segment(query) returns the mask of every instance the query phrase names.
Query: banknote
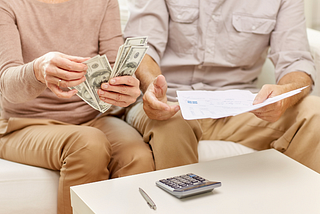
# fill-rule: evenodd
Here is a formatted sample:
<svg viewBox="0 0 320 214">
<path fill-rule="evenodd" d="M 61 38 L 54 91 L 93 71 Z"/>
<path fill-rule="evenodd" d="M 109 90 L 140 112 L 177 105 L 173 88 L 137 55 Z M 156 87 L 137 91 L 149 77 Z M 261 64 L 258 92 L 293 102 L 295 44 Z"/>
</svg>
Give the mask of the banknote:
<svg viewBox="0 0 320 214">
<path fill-rule="evenodd" d="M 119 76 L 132 76 L 138 67 L 142 60 L 148 48 L 147 46 L 131 46 L 131 47 L 128 51 L 125 58 L 121 64 L 121 65 L 118 70 L 115 74 L 114 77 Z"/>
<path fill-rule="evenodd" d="M 114 77 L 116 73 L 118 73 L 120 68 L 119 68 L 120 66 L 123 62 L 129 51 L 132 46 L 143 46 L 147 47 L 147 38 L 146 36 L 144 37 L 139 37 L 127 38 L 124 44 L 120 46 L 118 52 L 114 67 L 111 77 Z"/>
<path fill-rule="evenodd" d="M 137 46 L 142 45 L 140 46 L 145 46 L 147 45 L 147 41 L 148 37 L 146 36 L 142 36 L 144 37 L 137 37 L 127 38 L 124 44 L 125 46 L 128 45 L 133 46 Z"/>
<path fill-rule="evenodd" d="M 99 110 L 96 99 L 95 101 L 91 92 L 87 87 L 86 84 L 82 83 L 82 84 L 72 87 L 68 87 L 71 89 L 76 89 L 78 91 L 77 94 L 81 99 L 82 99 L 88 104 L 92 107 L 97 110 Z"/>
<path fill-rule="evenodd" d="M 135 37 L 126 39 L 125 43 L 119 47 L 116 59 L 113 68 L 112 68 L 106 55 L 98 55 L 84 62 L 88 67 L 86 75 L 86 80 L 78 86 L 68 88 L 78 90 L 77 95 L 92 107 L 97 110 L 103 113 L 107 111 L 112 105 L 108 103 L 103 102 L 99 97 L 97 91 L 101 88 L 101 84 L 108 82 L 110 78 L 121 76 L 132 76 L 135 72 L 142 60 L 148 48 L 147 43 L 147 36 L 141 37 Z"/>
<path fill-rule="evenodd" d="M 88 67 L 86 75 L 86 79 L 89 85 L 93 87 L 94 90 L 100 89 L 102 83 L 107 82 L 108 82 L 112 72 L 112 69 L 106 56 L 105 55 L 101 56 L 98 55 L 94 57 L 85 62 L 84 62 Z"/>
</svg>

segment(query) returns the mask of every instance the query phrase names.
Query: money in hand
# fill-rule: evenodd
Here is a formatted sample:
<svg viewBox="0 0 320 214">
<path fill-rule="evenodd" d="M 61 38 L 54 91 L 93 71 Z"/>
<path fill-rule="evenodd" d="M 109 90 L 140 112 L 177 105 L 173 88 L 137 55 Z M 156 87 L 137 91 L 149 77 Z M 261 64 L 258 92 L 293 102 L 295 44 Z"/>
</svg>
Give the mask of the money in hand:
<svg viewBox="0 0 320 214">
<path fill-rule="evenodd" d="M 75 87 L 70 87 L 70 89 L 78 89 L 77 95 L 92 107 L 97 110 L 103 113 L 109 109 L 112 105 L 104 102 L 100 100 L 97 90 L 100 89 L 102 83 L 108 82 L 111 78 L 119 76 L 123 76 L 127 75 L 132 76 L 135 72 L 142 60 L 148 48 L 147 43 L 147 37 L 136 37 L 132 38 L 128 38 L 122 46 L 120 46 L 118 52 L 115 63 L 113 69 L 110 65 L 109 61 L 105 55 L 98 55 L 84 62 L 88 67 L 86 75 L 86 81 Z"/>
<path fill-rule="evenodd" d="M 131 46 L 123 61 L 122 60 L 121 65 L 115 73 L 113 77 L 120 76 L 132 76 L 138 67 L 142 60 L 146 52 L 148 47 L 144 46 Z"/>
</svg>

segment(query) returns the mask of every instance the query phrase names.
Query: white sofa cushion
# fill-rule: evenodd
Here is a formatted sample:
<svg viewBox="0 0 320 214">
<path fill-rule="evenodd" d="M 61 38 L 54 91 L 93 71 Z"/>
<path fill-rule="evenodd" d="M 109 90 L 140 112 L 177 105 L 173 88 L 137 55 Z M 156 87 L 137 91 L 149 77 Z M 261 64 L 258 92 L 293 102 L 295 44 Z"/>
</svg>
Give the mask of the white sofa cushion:
<svg viewBox="0 0 320 214">
<path fill-rule="evenodd" d="M 203 162 L 217 159 L 229 157 L 239 155 L 255 152 L 256 150 L 247 147 L 240 144 L 228 141 L 223 141 L 204 140 L 200 141 L 198 146 L 199 162 Z"/>
<path fill-rule="evenodd" d="M 0 214 L 57 214 L 57 198 L 58 188 L 59 172 L 37 167 L 30 166 L 0 159 Z"/>
</svg>

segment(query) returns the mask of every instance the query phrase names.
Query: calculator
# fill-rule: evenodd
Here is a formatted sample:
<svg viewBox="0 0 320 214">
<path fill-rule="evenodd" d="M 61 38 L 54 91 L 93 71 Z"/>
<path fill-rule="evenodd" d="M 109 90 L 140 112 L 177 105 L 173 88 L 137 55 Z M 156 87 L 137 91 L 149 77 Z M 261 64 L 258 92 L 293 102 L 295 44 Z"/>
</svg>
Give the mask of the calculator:
<svg viewBox="0 0 320 214">
<path fill-rule="evenodd" d="M 174 196 L 178 198 L 183 198 L 194 195 L 209 192 L 213 190 L 214 188 L 219 187 L 221 186 L 221 182 L 211 181 L 205 179 L 193 173 L 187 173 L 189 174 L 185 174 L 178 176 L 171 177 L 163 179 L 156 181 L 156 185 Z"/>
</svg>

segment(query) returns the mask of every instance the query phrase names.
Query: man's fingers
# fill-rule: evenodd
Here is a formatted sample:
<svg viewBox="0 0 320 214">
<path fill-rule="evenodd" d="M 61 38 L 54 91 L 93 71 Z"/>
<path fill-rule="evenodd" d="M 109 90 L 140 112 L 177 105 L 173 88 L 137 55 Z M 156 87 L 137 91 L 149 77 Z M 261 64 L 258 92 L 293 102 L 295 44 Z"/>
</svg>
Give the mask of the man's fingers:
<svg viewBox="0 0 320 214">
<path fill-rule="evenodd" d="M 174 105 L 170 106 L 166 103 L 159 101 L 155 96 L 151 96 L 151 93 L 148 93 L 144 95 L 143 100 L 143 106 L 144 110 L 149 118 L 157 120 L 166 120 L 170 118 L 177 113 L 180 109 L 181 108 L 177 105 Z"/>
<path fill-rule="evenodd" d="M 154 96 L 153 97 L 151 93 L 146 93 L 143 97 L 143 102 L 147 104 L 149 107 L 150 105 L 150 109 L 155 110 L 166 111 L 170 110 L 169 106 L 165 103 L 160 101 Z"/>
<path fill-rule="evenodd" d="M 168 106 L 167 110 L 162 110 L 154 109 L 151 107 L 147 105 L 144 105 L 144 110 L 149 118 L 157 120 L 166 120 L 170 118 L 176 114 L 179 109 L 179 107 L 175 106 Z"/>
<path fill-rule="evenodd" d="M 163 75 L 159 75 L 159 77 L 158 75 L 154 81 L 154 85 L 160 88 L 167 87 L 167 84 L 164 76 Z"/>
<path fill-rule="evenodd" d="M 275 92 L 275 90 L 274 85 L 271 85 L 267 84 L 263 86 L 255 98 L 253 102 L 253 105 L 258 104 L 263 102 L 267 99 L 276 95 L 278 94 L 274 94 Z"/>
<path fill-rule="evenodd" d="M 254 113 L 269 112 L 270 112 L 276 108 L 276 104 L 274 103 L 269 105 L 268 105 L 254 110 L 250 112 Z"/>
<path fill-rule="evenodd" d="M 153 83 L 154 87 L 154 92 L 156 97 L 161 98 L 164 96 L 166 96 L 167 86 L 166 80 L 165 79 L 163 75 L 159 75 L 158 78 L 157 76 Z"/>
</svg>

